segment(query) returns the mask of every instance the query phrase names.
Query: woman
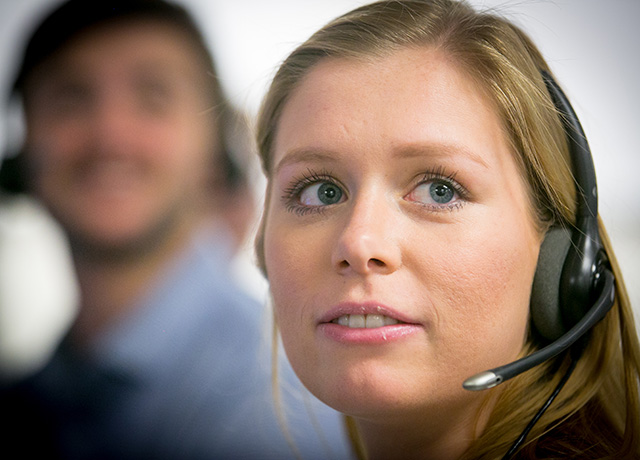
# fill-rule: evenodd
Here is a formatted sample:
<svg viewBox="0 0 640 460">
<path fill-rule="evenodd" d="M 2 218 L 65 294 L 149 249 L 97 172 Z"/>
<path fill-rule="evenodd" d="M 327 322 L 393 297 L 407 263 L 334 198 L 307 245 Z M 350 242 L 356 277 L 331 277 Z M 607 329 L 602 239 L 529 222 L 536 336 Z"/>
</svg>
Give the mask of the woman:
<svg viewBox="0 0 640 460">
<path fill-rule="evenodd" d="M 304 384 L 324 402 L 345 414 L 357 453 L 367 458 L 492 459 L 515 454 L 519 458 L 640 458 L 638 390 L 640 352 L 623 280 L 601 224 L 601 238 L 617 283 L 612 309 L 592 331 L 584 347 L 560 354 L 488 392 L 468 392 L 460 385 L 470 376 L 531 354 L 557 338 L 532 322 L 529 309 L 541 245 L 551 227 L 573 227 L 579 205 L 571 171 L 568 138 L 541 73 L 550 71 L 532 42 L 517 27 L 495 16 L 476 13 L 467 4 L 446 0 L 418 1 L 383 1 L 356 9 L 324 27 L 290 55 L 277 73 L 265 99 L 258 122 L 258 144 L 268 184 L 262 228 L 256 244 L 261 265 L 270 282 L 277 324 L 289 359 Z M 530 425 L 546 402 L 553 401 L 537 422 Z M 560 381 L 566 386 L 553 400 L 549 398 Z"/>
</svg>

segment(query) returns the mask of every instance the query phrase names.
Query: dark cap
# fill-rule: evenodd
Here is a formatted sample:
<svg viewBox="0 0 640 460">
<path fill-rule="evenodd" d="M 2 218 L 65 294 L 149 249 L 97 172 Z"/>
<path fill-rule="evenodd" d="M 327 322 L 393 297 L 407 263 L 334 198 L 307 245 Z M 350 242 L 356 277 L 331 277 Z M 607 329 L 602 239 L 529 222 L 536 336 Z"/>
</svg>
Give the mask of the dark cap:
<svg viewBox="0 0 640 460">
<path fill-rule="evenodd" d="M 12 93 L 21 94 L 24 88 L 25 80 L 36 67 L 79 35 L 94 26 L 116 21 L 142 19 L 166 23 L 185 33 L 201 56 L 208 71 L 215 76 L 213 61 L 201 33 L 190 14 L 182 7 L 164 0 L 68 0 L 52 11 L 34 31 L 27 43 L 24 54 L 13 84 Z"/>
</svg>

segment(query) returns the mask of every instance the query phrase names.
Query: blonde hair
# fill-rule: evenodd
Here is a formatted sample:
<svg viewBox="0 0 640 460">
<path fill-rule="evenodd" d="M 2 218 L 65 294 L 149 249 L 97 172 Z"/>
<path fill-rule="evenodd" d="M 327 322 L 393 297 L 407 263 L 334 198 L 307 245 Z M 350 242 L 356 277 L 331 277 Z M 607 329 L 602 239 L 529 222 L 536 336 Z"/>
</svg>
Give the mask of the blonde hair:
<svg viewBox="0 0 640 460">
<path fill-rule="evenodd" d="M 543 82 L 540 71 L 551 72 L 533 42 L 516 26 L 495 14 L 477 12 L 464 2 L 451 0 L 398 0 L 378 2 L 358 8 L 326 25 L 292 53 L 280 67 L 263 102 L 257 124 L 257 141 L 263 169 L 269 180 L 272 168 L 272 148 L 282 110 L 294 90 L 319 61 L 331 58 L 368 59 L 408 47 L 431 47 L 441 51 L 454 60 L 496 104 L 521 173 L 528 183 L 533 213 L 541 233 L 554 224 L 571 226 L 575 218 L 576 192 L 571 171 L 567 142 L 561 119 Z M 616 299 L 611 312 L 595 327 L 572 376 L 555 401 L 534 427 L 518 454 L 518 458 L 640 458 L 640 408 L 638 398 L 640 367 L 640 350 L 629 300 L 615 256 L 601 220 L 598 227 L 616 279 Z M 464 455 L 464 459 L 494 459 L 503 456 L 551 393 L 569 365 L 569 358 L 560 356 L 505 383 L 486 427 Z M 268 217 L 265 213 L 256 244 L 259 262 L 266 275 L 263 245 L 264 223 Z M 521 354 L 528 354 L 542 346 L 532 331 Z M 355 424 L 348 423 L 350 434 L 356 434 Z"/>
</svg>

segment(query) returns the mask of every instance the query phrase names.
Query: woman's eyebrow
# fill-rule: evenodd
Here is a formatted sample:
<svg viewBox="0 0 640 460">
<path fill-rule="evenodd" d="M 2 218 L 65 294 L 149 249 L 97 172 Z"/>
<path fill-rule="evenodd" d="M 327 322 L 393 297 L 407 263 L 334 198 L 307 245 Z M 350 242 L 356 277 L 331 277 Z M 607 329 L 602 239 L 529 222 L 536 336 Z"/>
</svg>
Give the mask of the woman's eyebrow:
<svg viewBox="0 0 640 460">
<path fill-rule="evenodd" d="M 333 151 L 309 148 L 302 148 L 300 149 L 295 149 L 287 152 L 274 168 L 274 173 L 276 174 L 284 167 L 295 163 L 312 162 L 333 162 L 337 161 L 337 156 Z"/>
<path fill-rule="evenodd" d="M 411 143 L 413 144 L 401 146 L 394 151 L 393 156 L 400 159 L 422 157 L 465 157 L 485 168 L 489 169 L 489 166 L 483 157 L 478 153 L 470 149 L 463 145 L 452 143 Z"/>
<path fill-rule="evenodd" d="M 422 157 L 440 158 L 465 157 L 485 168 L 489 169 L 489 166 L 479 153 L 475 152 L 460 144 L 448 143 L 412 143 L 412 144 L 400 146 L 393 151 L 392 156 L 398 159 L 408 159 Z M 274 168 L 275 175 L 284 167 L 293 164 L 307 162 L 333 162 L 338 161 L 338 154 L 330 150 L 311 148 L 301 148 L 292 150 L 287 152 Z"/>
</svg>

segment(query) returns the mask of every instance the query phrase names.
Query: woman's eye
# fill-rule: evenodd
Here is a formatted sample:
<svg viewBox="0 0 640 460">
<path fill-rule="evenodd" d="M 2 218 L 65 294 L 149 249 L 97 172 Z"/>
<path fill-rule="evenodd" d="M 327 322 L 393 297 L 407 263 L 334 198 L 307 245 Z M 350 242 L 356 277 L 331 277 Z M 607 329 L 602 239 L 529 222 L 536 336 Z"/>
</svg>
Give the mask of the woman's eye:
<svg viewBox="0 0 640 460">
<path fill-rule="evenodd" d="M 327 182 L 317 182 L 302 189 L 299 196 L 299 200 L 302 205 L 311 206 L 325 206 L 338 203 L 342 200 L 343 193 L 340 187 L 333 183 Z"/>
<path fill-rule="evenodd" d="M 410 201 L 414 201 L 425 205 L 436 206 L 442 206 L 447 207 L 453 205 L 460 199 L 460 195 L 453 185 L 443 180 L 434 179 L 420 183 L 407 197 Z"/>
<path fill-rule="evenodd" d="M 309 214 L 322 213 L 330 206 L 346 201 L 348 197 L 344 189 L 329 171 L 325 171 L 317 172 L 310 169 L 298 177 L 294 178 L 290 185 L 284 191 L 282 198 L 283 203 L 288 211 L 296 214 L 302 216 Z"/>
</svg>

